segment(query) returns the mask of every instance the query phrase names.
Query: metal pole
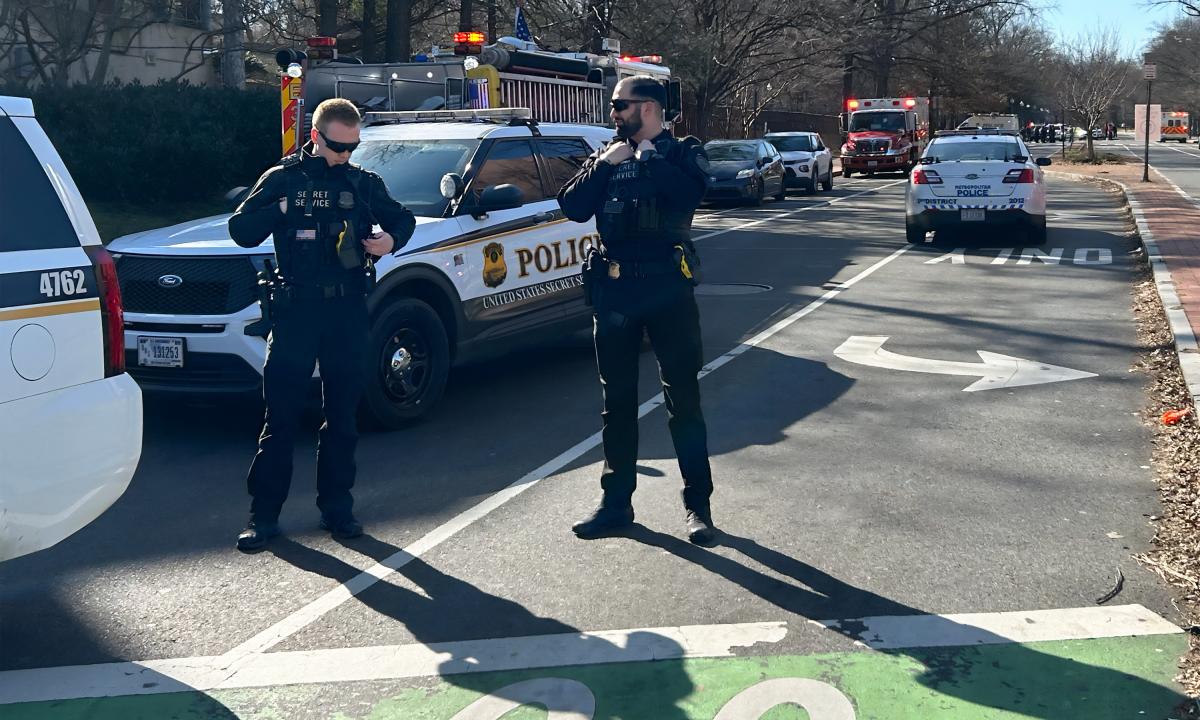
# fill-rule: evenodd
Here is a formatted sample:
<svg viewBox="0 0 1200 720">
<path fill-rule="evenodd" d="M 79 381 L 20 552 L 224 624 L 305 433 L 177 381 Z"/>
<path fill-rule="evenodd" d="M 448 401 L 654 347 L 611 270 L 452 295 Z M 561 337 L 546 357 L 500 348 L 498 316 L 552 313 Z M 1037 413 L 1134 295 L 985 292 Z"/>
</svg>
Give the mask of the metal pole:
<svg viewBox="0 0 1200 720">
<path fill-rule="evenodd" d="M 1150 116 L 1151 96 L 1152 80 L 1147 80 L 1147 102 L 1145 108 L 1145 123 L 1144 160 L 1144 165 L 1142 182 L 1150 182 L 1148 170 L 1150 124 Z"/>
<path fill-rule="evenodd" d="M 1067 137 L 1065 122 L 1065 107 L 1060 107 L 1060 128 L 1061 136 L 1060 140 L 1061 148 L 1061 157 L 1065 162 L 1066 135 Z"/>
</svg>

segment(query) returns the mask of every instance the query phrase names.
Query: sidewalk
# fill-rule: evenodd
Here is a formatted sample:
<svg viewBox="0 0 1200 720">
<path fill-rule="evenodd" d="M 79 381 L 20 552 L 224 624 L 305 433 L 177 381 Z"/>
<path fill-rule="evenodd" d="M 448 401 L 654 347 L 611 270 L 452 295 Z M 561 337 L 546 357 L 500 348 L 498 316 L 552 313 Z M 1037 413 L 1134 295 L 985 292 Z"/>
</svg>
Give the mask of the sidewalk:
<svg viewBox="0 0 1200 720">
<path fill-rule="evenodd" d="M 1170 180 L 1152 168 L 1150 174 L 1151 182 L 1142 182 L 1143 165 L 1131 163 L 1120 165 L 1084 166 L 1054 165 L 1049 174 L 1110 181 L 1121 185 L 1127 197 L 1154 272 L 1156 284 L 1174 336 L 1182 370 L 1194 404 L 1200 401 L 1200 348 L 1196 339 L 1200 334 L 1200 202 L 1190 197 Z"/>
</svg>

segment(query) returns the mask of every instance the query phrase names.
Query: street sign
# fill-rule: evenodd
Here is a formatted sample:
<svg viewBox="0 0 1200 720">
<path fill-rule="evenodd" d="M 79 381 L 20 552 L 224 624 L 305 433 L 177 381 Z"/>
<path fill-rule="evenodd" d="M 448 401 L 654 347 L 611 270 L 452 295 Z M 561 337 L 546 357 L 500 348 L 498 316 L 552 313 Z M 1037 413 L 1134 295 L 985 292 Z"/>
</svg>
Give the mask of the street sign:
<svg viewBox="0 0 1200 720">
<path fill-rule="evenodd" d="M 1144 79 L 1148 80 L 1152 80 L 1156 79 L 1157 65 L 1152 63 L 1147 63 L 1143 65 L 1144 75 Z"/>
<path fill-rule="evenodd" d="M 963 390 L 967 392 L 994 389 L 1000 389 L 1096 377 L 1096 374 L 979 350 L 981 363 L 957 362 L 904 356 L 883 349 L 883 345 L 889 338 L 885 336 L 852 336 L 834 351 L 835 356 L 850 362 L 879 368 L 948 375 L 973 376 L 981 378 Z"/>
</svg>

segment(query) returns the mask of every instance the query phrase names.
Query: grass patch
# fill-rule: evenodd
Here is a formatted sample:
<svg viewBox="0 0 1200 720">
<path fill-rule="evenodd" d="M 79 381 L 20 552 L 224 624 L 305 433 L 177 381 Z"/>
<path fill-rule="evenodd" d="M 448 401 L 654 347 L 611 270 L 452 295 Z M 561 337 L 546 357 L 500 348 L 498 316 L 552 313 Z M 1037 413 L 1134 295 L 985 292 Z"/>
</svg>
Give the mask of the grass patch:
<svg viewBox="0 0 1200 720">
<path fill-rule="evenodd" d="M 118 237 L 132 233 L 169 226 L 190 220 L 233 211 L 220 195 L 210 198 L 177 203 L 165 203 L 143 206 L 119 202 L 101 201 L 88 201 L 87 204 L 102 240 L 106 244 Z"/>
<path fill-rule="evenodd" d="M 1066 149 L 1065 158 L 1065 162 L 1075 164 L 1091 164 L 1095 165 L 1112 164 L 1123 164 L 1129 160 L 1129 158 L 1118 154 L 1096 150 L 1095 155 L 1095 160 L 1088 160 L 1086 147 L 1075 147 Z"/>
</svg>

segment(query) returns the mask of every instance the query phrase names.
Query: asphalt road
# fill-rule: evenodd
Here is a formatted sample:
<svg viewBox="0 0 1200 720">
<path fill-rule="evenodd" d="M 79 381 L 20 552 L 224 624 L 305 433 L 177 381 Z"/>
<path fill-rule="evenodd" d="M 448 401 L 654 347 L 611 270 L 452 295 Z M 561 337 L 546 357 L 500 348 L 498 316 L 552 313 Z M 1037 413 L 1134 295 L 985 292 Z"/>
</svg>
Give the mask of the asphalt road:
<svg viewBox="0 0 1200 720">
<path fill-rule="evenodd" d="M 0 671 L 1 701 L 37 697 L 47 701 L 10 707 L 14 717 L 166 717 L 189 712 L 201 717 L 445 717 L 508 680 L 458 681 L 454 670 L 363 678 L 348 669 L 388 664 L 358 649 L 490 641 L 511 650 L 513 638 L 549 636 L 589 639 L 556 660 L 502 668 L 587 665 L 579 657 L 638 645 L 580 633 L 700 626 L 682 647 L 748 632 L 732 654 L 757 659 L 759 674 L 784 672 L 765 663 L 824 656 L 827 668 L 812 675 L 848 696 L 855 711 L 807 709 L 812 718 L 991 717 L 1106 718 L 1095 710 L 1136 701 L 1158 713 L 1181 699 L 1169 684 L 1178 646 L 1085 645 L 1037 648 L 1011 663 L 1025 678 L 990 678 L 978 693 L 967 680 L 921 683 L 921 698 L 904 705 L 914 674 L 873 667 L 860 687 L 849 670 L 829 671 L 830 663 L 932 662 L 918 653 L 870 655 L 863 632 L 833 632 L 817 623 L 858 618 L 1094 608 L 1122 570 L 1124 586 L 1112 605 L 1136 605 L 1175 620 L 1167 589 L 1129 557 L 1148 547 L 1157 506 L 1149 434 L 1136 417 L 1144 402 L 1129 293 L 1136 250 L 1110 197 L 1084 184 L 1052 181 L 1048 245 L 1028 250 L 1017 233 L 947 236 L 913 247 L 903 241 L 903 177 L 838 179 L 834 192 L 748 208 L 706 209 L 695 227 L 709 283 L 700 298 L 708 374 L 701 381 L 717 488 L 712 507 L 726 540 L 711 550 L 684 543 L 678 478 L 651 352 L 642 357 L 642 444 L 636 527 L 622 537 L 580 542 L 568 529 L 598 498 L 599 390 L 587 338 L 575 338 L 455 372 L 443 406 L 429 421 L 404 431 L 364 436 L 358 455 L 357 511 L 369 535 L 341 544 L 317 530 L 313 476 L 316 417 L 298 452 L 292 495 L 281 517 L 287 536 L 259 555 L 239 555 L 232 543 L 245 518 L 244 477 L 260 420 L 253 403 L 147 398 L 145 452 L 130 491 L 97 522 L 53 549 L 0 566 Z M 236 664 L 274 658 L 252 690 L 198 692 L 218 685 L 180 681 L 171 707 L 68 700 L 90 694 L 52 668 L 133 661 L 216 657 Z M 659 664 L 639 676 L 571 674 L 600 698 L 595 717 L 714 717 L 713 687 L 737 691 L 733 666 Z M 1009 360 L 987 369 L 979 351 L 1080 371 L 1076 379 L 1016 386 Z M 349 679 L 307 674 L 287 658 L 315 664 L 335 649 Z M 164 676 L 131 690 L 99 683 L 92 695 L 133 695 L 179 674 Z M 490 668 L 473 647 L 448 657 Z M 354 578 L 380 560 L 383 580 Z M 1095 668 L 1137 655 L 1118 673 Z M 972 667 L 1000 667 L 1004 661 L 980 655 Z M 1044 680 L 1075 677 L 1069 692 Z M 1064 711 L 1060 696 L 1083 697 Z M 357 596 L 336 589 L 351 580 Z"/>
</svg>

